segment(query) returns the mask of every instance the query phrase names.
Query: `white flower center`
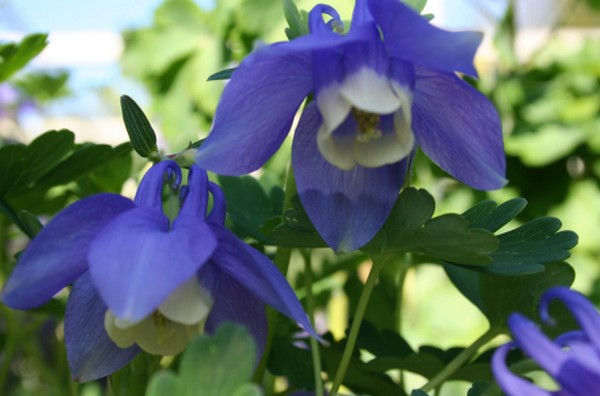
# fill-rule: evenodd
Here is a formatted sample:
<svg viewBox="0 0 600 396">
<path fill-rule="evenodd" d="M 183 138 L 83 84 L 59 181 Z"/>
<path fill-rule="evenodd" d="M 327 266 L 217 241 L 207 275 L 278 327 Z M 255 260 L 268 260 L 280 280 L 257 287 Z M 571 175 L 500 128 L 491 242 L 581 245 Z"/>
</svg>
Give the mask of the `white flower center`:
<svg viewBox="0 0 600 396">
<path fill-rule="evenodd" d="M 329 162 L 342 170 L 350 170 L 358 165 L 366 167 L 378 167 L 398 162 L 408 156 L 414 147 L 414 137 L 411 126 L 412 118 L 412 93 L 409 88 L 402 86 L 395 81 L 378 74 L 370 68 L 364 68 L 346 78 L 342 84 L 335 83 L 321 90 L 316 97 L 317 106 L 323 118 L 323 122 L 317 134 L 317 143 L 321 154 Z M 383 116 L 393 116 L 393 125 L 384 130 L 381 124 Z M 345 123 L 350 115 L 354 118 L 355 123 Z M 348 125 L 355 125 L 355 130 L 344 130 Z"/>
<path fill-rule="evenodd" d="M 182 352 L 192 338 L 203 332 L 205 323 L 213 303 L 211 295 L 200 283 L 197 279 L 194 277 L 177 288 L 161 305 L 157 310 L 139 322 L 129 323 L 119 319 L 108 309 L 105 315 L 104 325 L 108 335 L 115 344 L 121 348 L 126 348 L 136 344 L 147 352 L 159 355 L 174 355 Z"/>
</svg>

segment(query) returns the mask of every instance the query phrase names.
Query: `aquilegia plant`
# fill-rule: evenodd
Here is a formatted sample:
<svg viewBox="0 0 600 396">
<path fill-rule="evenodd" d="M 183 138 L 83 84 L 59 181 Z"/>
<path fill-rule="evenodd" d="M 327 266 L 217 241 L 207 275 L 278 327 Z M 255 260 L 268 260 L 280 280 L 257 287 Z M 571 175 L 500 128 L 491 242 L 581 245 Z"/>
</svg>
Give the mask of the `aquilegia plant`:
<svg viewBox="0 0 600 396">
<path fill-rule="evenodd" d="M 296 111 L 307 95 L 312 94 L 315 101 L 303 112 L 294 140 L 292 158 L 299 195 L 310 218 L 325 241 L 337 251 L 351 251 L 367 243 L 381 227 L 395 202 L 415 148 L 420 147 L 431 159 L 456 178 L 478 189 L 497 189 L 505 184 L 505 161 L 499 117 L 493 105 L 481 94 L 459 78 L 455 72 L 476 76 L 472 59 L 483 35 L 475 32 L 449 32 L 436 28 L 409 7 L 397 0 L 357 0 L 349 33 L 343 34 L 344 27 L 336 10 L 326 5 L 316 5 L 308 15 L 309 34 L 284 43 L 277 43 L 252 53 L 234 72 L 217 108 L 213 129 L 198 153 L 197 161 L 202 167 L 221 174 L 237 175 L 256 170 L 277 150 L 291 127 Z M 332 19 L 325 22 L 324 14 Z"/>
<path fill-rule="evenodd" d="M 549 315 L 548 308 L 551 301 L 555 299 L 561 300 L 573 314 L 582 329 L 562 334 L 553 341 L 541 332 L 538 326 L 520 314 L 515 313 L 510 316 L 508 322 L 514 341 L 499 348 L 493 357 L 492 366 L 496 380 L 505 393 L 510 396 L 520 396 L 524 395 L 539 396 L 561 395 L 570 396 L 584 396 L 596 394 L 600 391 L 600 315 L 592 303 L 579 293 L 564 287 L 556 287 L 548 290 L 543 296 L 540 305 L 540 316 L 545 323 L 552 324 L 553 320 Z M 557 391 L 547 391 L 516 375 L 509 370 L 506 364 L 506 358 L 509 351 L 516 347 L 521 349 L 554 379 L 561 389 Z"/>
<path fill-rule="evenodd" d="M 590 395 L 600 388 L 600 315 L 583 296 L 566 288 L 573 284 L 575 271 L 566 261 L 578 240 L 557 218 L 535 216 L 553 210 L 571 214 L 571 198 L 581 193 L 564 189 L 572 170 L 554 157 L 547 173 L 527 167 L 526 160 L 514 157 L 515 184 L 503 196 L 535 190 L 531 209 L 521 196 L 502 202 L 471 200 L 489 195 L 416 175 L 415 187 L 406 185 L 419 149 L 451 176 L 474 189 L 500 189 L 505 184 L 506 165 L 499 115 L 486 97 L 461 78 L 477 77 L 473 58 L 483 36 L 476 32 L 448 32 L 433 26 L 421 12 L 426 0 L 357 0 L 350 23 L 346 27 L 335 9 L 322 3 L 307 13 L 283 0 L 290 41 L 261 47 L 250 54 L 254 38 L 265 36 L 281 0 L 242 1 L 234 7 L 225 0 L 211 10 L 196 10 L 195 1 L 165 1 L 158 10 L 156 27 L 131 34 L 124 53 L 152 85 L 166 126 L 177 117 L 177 132 L 197 123 L 179 116 L 192 109 L 201 113 L 202 124 L 213 119 L 212 131 L 205 140 L 163 152 L 154 129 L 141 108 L 129 97 L 122 97 L 121 105 L 130 142 L 113 148 L 103 144 L 78 144 L 72 131 L 48 131 L 28 144 L 0 144 L 0 282 L 4 282 L 1 299 L 9 308 L 30 310 L 27 314 L 0 307 L 0 394 L 84 394 L 105 391 L 115 395 Z M 528 120 L 539 96 L 542 104 L 547 96 L 548 76 L 565 66 L 523 72 L 531 63 L 515 63 L 494 75 L 498 80 L 510 78 L 510 89 L 497 84 L 495 93 L 510 92 L 511 119 L 517 132 L 507 136 L 535 146 L 529 136 L 542 124 Z M 534 313 L 539 304 L 542 320 L 550 324 L 549 303 L 564 302 L 581 328 L 552 340 L 517 311 Z M 24 39 L 22 44 L 0 44 L 0 82 L 45 45 L 45 35 Z M 209 110 L 217 99 L 195 84 L 228 61 L 249 55 L 235 70 L 216 72 L 216 78 L 230 77 L 214 116 Z M 141 179 L 134 200 L 116 194 L 132 174 L 131 150 L 153 163 Z M 560 389 L 546 392 L 522 376 L 527 369 L 544 369 Z M 577 178 L 590 178 L 582 193 L 595 192 L 594 160 L 591 144 Z M 296 121 L 291 153 L 278 153 L 278 159 L 259 169 L 279 148 Z M 458 290 L 478 312 L 443 299 Z M 514 341 L 499 348 L 489 343 L 510 328 Z M 471 342 L 446 348 L 444 345 L 465 342 L 475 328 L 484 322 L 490 326 Z M 256 175 L 209 180 L 207 170 L 231 176 L 259 170 Z M 37 90 L 51 85 L 47 77 L 33 79 L 29 86 Z M 511 349 L 520 349 L 527 358 L 512 365 Z M 208 101 L 184 108 L 191 93 Z M 576 75 L 592 88 L 597 76 Z M 32 240 L 22 253 L 15 255 L 26 235 Z M 101 379 L 97 384 L 69 384 L 69 378 L 81 382 Z M 54 215 L 44 227 L 37 215 Z M 461 213 L 445 213 L 445 208 L 461 206 Z M 579 98 L 575 91 L 554 97 Z M 428 192 L 422 184 L 435 185 L 436 194 Z M 74 194 L 85 197 L 67 206 Z M 514 42 L 514 37 L 500 37 L 498 42 Z M 310 323 L 319 324 L 322 341 Z"/>
<path fill-rule="evenodd" d="M 180 187 L 182 176 L 179 166 L 174 161 L 164 161 L 152 166 L 141 182 L 134 201 L 115 194 L 98 194 L 76 202 L 55 217 L 29 245 L 4 288 L 3 300 L 10 308 L 29 309 L 43 304 L 64 287 L 75 281 L 68 300 L 65 322 L 65 337 L 72 376 L 79 381 L 87 381 L 108 375 L 129 362 L 141 349 L 153 354 L 172 355 L 182 352 L 190 339 L 205 329 L 212 332 L 223 321 L 235 321 L 246 325 L 254 335 L 260 348 L 265 344 L 266 330 L 265 302 L 299 323 L 310 335 L 316 335 L 292 289 L 277 268 L 263 255 L 239 240 L 224 227 L 225 203 L 223 194 L 217 185 L 209 182 L 205 171 L 196 166 L 190 168 L 187 186 Z M 178 214 L 170 208 L 164 214 L 162 195 L 165 181 L 173 194 L 179 193 L 182 203 Z M 213 198 L 212 210 L 206 215 L 210 192 Z"/>
</svg>

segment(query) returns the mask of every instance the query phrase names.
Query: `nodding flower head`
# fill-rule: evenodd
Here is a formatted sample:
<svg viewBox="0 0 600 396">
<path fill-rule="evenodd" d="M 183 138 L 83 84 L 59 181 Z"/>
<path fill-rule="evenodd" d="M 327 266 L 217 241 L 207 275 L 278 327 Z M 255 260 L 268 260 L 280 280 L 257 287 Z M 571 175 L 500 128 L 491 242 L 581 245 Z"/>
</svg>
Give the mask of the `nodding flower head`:
<svg viewBox="0 0 600 396">
<path fill-rule="evenodd" d="M 225 213 L 224 195 L 218 186 L 208 180 L 206 171 L 195 165 L 188 171 L 187 186 L 181 186 L 182 171 L 174 161 L 163 161 L 153 166 L 142 179 L 134 201 L 115 194 L 99 194 L 81 200 L 61 211 L 30 243 L 4 287 L 3 302 L 12 308 L 25 309 L 34 308 L 46 302 L 65 286 L 73 283 L 67 304 L 65 319 L 65 339 L 71 372 L 75 380 L 88 381 L 105 376 L 117 370 L 128 362 L 141 350 L 160 355 L 172 355 L 181 352 L 192 337 L 203 331 L 213 331 L 222 322 L 235 321 L 246 325 L 253 334 L 260 349 L 264 346 L 267 331 L 264 305 L 268 304 L 294 320 L 314 337 L 318 337 L 307 318 L 295 294 L 283 276 L 269 259 L 240 240 L 224 227 Z M 213 195 L 212 206 L 208 211 L 209 194 Z M 167 199 L 163 201 L 165 186 Z"/>
<path fill-rule="evenodd" d="M 290 41 L 261 48 L 247 58 L 234 72 L 218 106 L 212 131 L 198 152 L 197 163 L 203 167 L 221 174 L 236 175 L 256 170 L 279 148 L 291 126 L 299 106 L 309 94 L 315 100 L 304 109 L 294 137 L 292 160 L 300 199 L 310 218 L 325 241 L 337 251 L 353 250 L 368 242 L 383 225 L 401 188 L 414 151 L 418 147 L 449 174 L 473 187 L 485 190 L 499 188 L 505 184 L 505 159 L 499 117 L 493 105 L 481 94 L 457 76 L 456 72 L 477 76 L 472 60 L 483 35 L 476 32 L 448 32 L 435 27 L 399 0 L 357 0 L 350 28 L 346 34 L 338 12 L 328 5 L 317 5 L 309 13 L 309 34 Z"/>
<path fill-rule="evenodd" d="M 540 305 L 541 320 L 551 325 L 555 322 L 549 315 L 549 303 L 556 299 L 562 301 L 570 311 L 581 329 L 562 334 L 554 340 L 549 339 L 535 324 L 521 314 L 515 313 L 510 316 L 508 322 L 514 341 L 500 347 L 493 356 L 492 367 L 496 380 L 504 392 L 510 396 L 530 395 L 535 396 L 567 395 L 572 396 L 588 396 L 600 389 L 600 315 L 592 303 L 579 293 L 564 287 L 550 288 L 543 296 Z M 561 389 L 555 391 L 540 389 L 532 383 L 514 374 L 506 365 L 507 354 L 513 347 L 521 350 L 551 376 Z"/>
</svg>

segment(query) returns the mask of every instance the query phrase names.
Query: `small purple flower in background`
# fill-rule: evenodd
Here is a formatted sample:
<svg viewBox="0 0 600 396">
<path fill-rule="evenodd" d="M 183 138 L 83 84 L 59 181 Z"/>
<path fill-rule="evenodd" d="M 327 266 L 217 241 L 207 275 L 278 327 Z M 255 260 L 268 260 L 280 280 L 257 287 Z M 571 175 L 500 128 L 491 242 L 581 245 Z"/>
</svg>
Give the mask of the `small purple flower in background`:
<svg viewBox="0 0 600 396">
<path fill-rule="evenodd" d="M 472 60 L 483 35 L 475 32 L 449 32 L 436 28 L 399 0 L 357 0 L 349 32 L 345 36 L 338 13 L 328 5 L 316 5 L 309 14 L 309 34 L 285 43 L 277 43 L 256 51 L 238 67 L 225 89 L 216 113 L 212 132 L 199 150 L 197 160 L 202 167 L 221 174 L 236 175 L 256 170 L 278 149 L 291 127 L 296 111 L 307 95 L 313 93 L 314 100 L 303 113 L 294 138 L 292 158 L 299 195 L 307 213 L 326 242 L 337 251 L 351 251 L 367 243 L 383 225 L 401 189 L 413 151 L 418 146 L 435 162 L 456 178 L 478 189 L 497 189 L 505 184 L 505 161 L 499 117 L 493 105 L 481 94 L 455 75 L 455 71 L 476 76 Z M 332 18 L 324 22 L 323 13 Z"/>
<path fill-rule="evenodd" d="M 221 322 L 234 321 L 246 325 L 255 336 L 260 351 L 264 346 L 267 329 L 264 303 L 268 304 L 298 323 L 313 336 L 317 336 L 294 293 L 283 275 L 265 256 L 242 242 L 224 227 L 225 213 L 224 195 L 217 185 L 208 181 L 205 171 L 194 165 L 188 174 L 188 185 L 180 188 L 181 207 L 176 217 L 170 220 L 163 212 L 163 186 L 167 181 L 174 192 L 179 188 L 182 176 L 179 166 L 174 161 L 164 161 L 150 168 L 141 182 L 134 202 L 117 194 L 98 194 L 76 202 L 57 215 L 29 245 L 3 289 L 3 302 L 12 308 L 29 309 L 45 303 L 64 287 L 74 282 L 67 304 L 65 319 L 65 339 L 72 376 L 79 381 L 88 381 L 108 375 L 125 365 L 142 349 L 154 354 L 171 355 L 181 352 L 191 338 L 203 331 L 213 331 Z M 207 216 L 209 191 L 213 198 L 213 207 Z"/>
<path fill-rule="evenodd" d="M 496 380 L 503 391 L 510 396 L 547 396 L 554 395 L 577 396 L 587 396 L 600 393 L 600 316 L 592 303 L 579 293 L 564 287 L 550 288 L 543 296 L 540 305 L 540 317 L 545 322 L 551 324 L 553 321 L 548 312 L 549 302 L 555 299 L 561 300 L 569 309 L 580 326 L 580 330 L 564 333 L 553 341 L 547 338 L 534 323 L 518 313 L 511 314 L 508 321 L 514 341 L 497 349 L 492 361 L 492 367 Z M 530 382 L 512 373 L 506 365 L 506 357 L 510 349 L 516 347 L 523 351 L 553 378 L 561 390 L 551 391 L 540 389 Z"/>
</svg>

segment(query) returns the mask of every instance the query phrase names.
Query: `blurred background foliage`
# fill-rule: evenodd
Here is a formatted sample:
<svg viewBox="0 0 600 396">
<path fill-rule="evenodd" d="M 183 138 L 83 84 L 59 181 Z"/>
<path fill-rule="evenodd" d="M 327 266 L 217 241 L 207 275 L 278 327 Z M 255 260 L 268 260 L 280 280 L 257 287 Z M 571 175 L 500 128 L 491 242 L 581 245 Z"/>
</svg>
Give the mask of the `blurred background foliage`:
<svg viewBox="0 0 600 396">
<path fill-rule="evenodd" d="M 284 29 L 286 25 L 280 0 L 218 0 L 211 11 L 202 10 L 193 0 L 166 0 L 155 12 L 153 26 L 125 33 L 125 50 L 122 60 L 123 73 L 141 80 L 152 95 L 152 113 L 157 116 L 169 146 L 176 149 L 198 139 L 198 131 L 208 132 L 224 82 L 207 81 L 208 77 L 222 69 L 235 66 L 258 45 L 285 40 Z M 351 2 L 338 1 L 333 2 L 342 15 L 350 15 L 352 8 Z M 309 9 L 309 1 L 298 1 L 297 6 L 302 9 Z"/>
<path fill-rule="evenodd" d="M 591 295 L 600 305 L 600 29 L 600 2 L 596 0 L 565 1 L 566 14 L 536 51 L 523 59 L 517 52 L 516 8 L 510 7 L 494 27 L 494 58 L 480 63 L 480 79 L 472 82 L 497 105 L 503 124 L 508 162 L 508 187 L 491 193 L 474 191 L 451 179 L 423 155 L 416 156 L 412 184 L 429 190 L 436 199 L 438 213 L 461 212 L 486 197 L 501 202 L 514 197 L 524 197 L 530 203 L 513 224 L 544 216 L 555 216 L 563 220 L 564 228 L 576 231 L 580 238 L 570 261 L 576 271 L 575 287 Z M 152 26 L 124 32 L 125 47 L 121 61 L 122 73 L 142 83 L 151 98 L 147 113 L 163 135 L 159 147 L 168 152 L 178 151 L 207 134 L 225 81 L 207 81 L 209 76 L 223 69 L 234 67 L 257 46 L 286 39 L 281 0 L 217 0 L 213 9 L 205 10 L 191 0 L 166 0 L 156 9 Z M 402 344 L 406 351 L 432 342 L 439 348 L 468 344 L 485 329 L 485 318 L 453 288 L 442 269 L 409 257 L 405 261 L 386 267 L 369 306 L 364 336 L 358 341 L 367 357 L 391 343 Z M 101 191 L 130 193 L 129 178 L 136 178 L 143 165 L 126 144 L 113 148 L 102 144 L 75 144 L 66 130 L 49 137 L 63 150 L 49 158 L 44 172 L 20 176 L 27 184 L 16 189 L 2 188 L 1 200 L 14 208 L 16 219 L 35 233 L 29 212 L 46 218 L 57 212 L 65 203 Z M 63 295 L 35 313 L 16 313 L 0 305 L 4 320 L 0 323 L 0 391 L 10 395 L 65 394 L 99 395 L 110 385 L 98 382 L 81 386 L 69 383 L 62 339 Z M 281 209 L 281 188 L 289 158 L 289 140 L 281 151 L 266 165 L 255 184 L 250 178 L 243 180 L 220 178 L 230 205 L 228 222 L 237 233 L 258 244 Z M 335 257 L 325 248 L 312 254 L 320 331 L 328 329 L 336 340 L 342 338 L 370 265 L 360 255 Z M 12 76 L 0 91 L 0 122 L 15 122 L 17 111 L 26 111 L 28 106 L 40 106 L 69 93 L 67 73 Z M 5 279 L 16 261 L 14 257 L 26 243 L 23 232 L 10 223 L 16 221 L 0 215 L 1 277 Z M 299 349 L 280 355 L 274 354 L 269 367 L 279 369 L 278 375 L 287 375 L 293 387 L 306 385 L 306 376 L 292 377 L 307 359 Z M 301 297 L 306 295 L 303 285 L 306 277 L 302 255 L 294 254 L 290 274 Z M 329 1 L 345 19 L 350 19 L 353 1 Z M 410 265 L 403 294 L 395 290 L 401 266 Z M 382 380 L 356 364 L 354 374 L 364 382 Z M 445 360 L 443 350 L 429 350 L 420 355 L 427 364 L 435 355 L 437 364 Z M 30 159 L 24 149 L 5 146 L 14 141 L 3 134 L 3 150 L 18 151 L 26 164 Z M 84 166 L 73 171 L 68 159 L 91 158 Z M 244 218 L 243 205 L 249 202 L 260 210 L 251 213 L 255 218 Z M 240 196 L 237 189 L 243 184 L 257 190 L 251 197 Z M 465 394 L 465 388 L 446 386 L 443 395 Z M 298 354 L 297 364 L 288 367 L 284 364 L 290 353 Z M 296 2 L 299 9 L 309 10 L 314 1 L 303 0 Z M 323 357 L 325 362 L 339 352 L 335 344 Z M 403 318 L 394 317 L 398 303 L 403 305 Z M 287 332 L 275 341 L 286 347 Z M 389 335 L 401 329 L 405 341 Z M 64 169 L 72 171 L 61 179 Z M 258 216 L 262 227 L 255 228 Z"/>
</svg>

